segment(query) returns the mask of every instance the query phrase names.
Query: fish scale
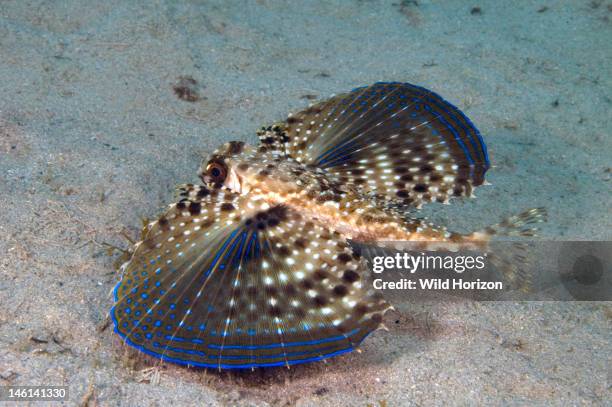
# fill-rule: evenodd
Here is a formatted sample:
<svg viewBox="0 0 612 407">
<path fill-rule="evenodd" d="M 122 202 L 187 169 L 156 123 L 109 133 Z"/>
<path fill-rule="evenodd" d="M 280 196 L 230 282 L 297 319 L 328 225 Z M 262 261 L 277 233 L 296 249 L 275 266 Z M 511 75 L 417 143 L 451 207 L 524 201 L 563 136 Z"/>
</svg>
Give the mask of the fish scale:
<svg viewBox="0 0 612 407">
<path fill-rule="evenodd" d="M 122 278 L 114 290 L 115 304 L 111 312 L 116 331 L 126 343 L 145 353 L 174 363 L 222 369 L 286 366 L 325 359 L 355 349 L 369 333 L 381 326 L 384 312 L 392 307 L 372 287 L 365 260 L 350 246 L 350 241 L 381 245 L 390 240 L 457 243 L 488 240 L 492 235 L 513 231 L 528 234 L 528 225 L 541 219 L 542 211 L 532 210 L 483 231 L 462 235 L 405 215 L 407 210 L 433 200 L 445 202 L 452 196 L 469 196 L 473 187 L 482 184 L 489 163 L 486 148 L 478 131 L 464 114 L 434 93 L 410 84 L 380 83 L 328 99 L 259 132 L 259 147 L 231 141 L 218 149 L 204 163 L 199 173 L 203 185 L 179 185 L 179 199 L 160 218 L 146 227 L 143 241 L 136 244 L 131 259 L 121 267 Z"/>
</svg>

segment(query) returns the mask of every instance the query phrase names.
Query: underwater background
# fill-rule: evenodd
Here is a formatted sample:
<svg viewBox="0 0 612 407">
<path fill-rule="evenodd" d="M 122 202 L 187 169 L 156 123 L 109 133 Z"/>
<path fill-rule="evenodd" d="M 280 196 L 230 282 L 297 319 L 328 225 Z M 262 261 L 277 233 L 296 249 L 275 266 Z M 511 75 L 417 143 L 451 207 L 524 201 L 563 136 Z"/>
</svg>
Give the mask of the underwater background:
<svg viewBox="0 0 612 407">
<path fill-rule="evenodd" d="M 560 404 L 603 405 L 610 396 L 610 330 L 612 307 L 609 302 L 481 302 L 413 303 L 407 295 L 394 298 L 395 311 L 384 316 L 389 332 L 376 331 L 354 352 L 322 363 L 241 373 L 195 370 L 169 364 L 151 372 L 156 362 L 125 347 L 108 325 L 107 314 L 113 302 L 110 293 L 119 277 L 108 245 L 128 248 L 126 236 L 137 241 L 143 218 L 153 218 L 173 199 L 175 184 L 198 181 L 196 173 L 203 157 L 230 139 L 256 143 L 256 130 L 329 95 L 380 81 L 410 82 L 431 89 L 458 107 L 476 124 L 486 141 L 493 166 L 486 176 L 493 185 L 477 188 L 475 199 L 455 200 L 452 205 L 427 204 L 420 213 L 454 230 L 473 230 L 530 207 L 546 206 L 550 216 L 540 233 L 540 240 L 611 240 L 612 2 L 603 1 L 289 1 L 254 1 L 0 1 L 0 345 L 0 385 L 52 384 L 69 386 L 70 404 L 289 405 Z"/>
</svg>

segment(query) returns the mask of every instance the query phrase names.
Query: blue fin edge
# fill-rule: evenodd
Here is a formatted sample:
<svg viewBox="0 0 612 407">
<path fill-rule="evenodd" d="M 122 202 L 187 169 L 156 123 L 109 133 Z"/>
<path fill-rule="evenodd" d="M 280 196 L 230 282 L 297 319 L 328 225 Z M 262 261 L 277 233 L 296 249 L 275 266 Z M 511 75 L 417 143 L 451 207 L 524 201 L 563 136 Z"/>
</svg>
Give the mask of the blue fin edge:
<svg viewBox="0 0 612 407">
<path fill-rule="evenodd" d="M 322 360 L 350 352 L 356 348 L 351 347 L 315 357 L 268 363 L 227 364 L 197 362 L 175 358 L 155 352 L 133 342 L 123 333 L 118 330 L 118 322 L 115 316 L 115 305 L 110 309 L 110 314 L 114 327 L 114 331 L 122 338 L 125 343 L 143 353 L 161 360 L 174 363 L 181 365 L 206 368 L 225 369 L 250 369 L 258 367 L 275 367 L 308 363 Z M 121 284 L 120 280 L 113 290 L 114 303 L 118 302 L 118 290 Z M 372 332 L 367 332 L 357 344 L 358 345 Z"/>
</svg>

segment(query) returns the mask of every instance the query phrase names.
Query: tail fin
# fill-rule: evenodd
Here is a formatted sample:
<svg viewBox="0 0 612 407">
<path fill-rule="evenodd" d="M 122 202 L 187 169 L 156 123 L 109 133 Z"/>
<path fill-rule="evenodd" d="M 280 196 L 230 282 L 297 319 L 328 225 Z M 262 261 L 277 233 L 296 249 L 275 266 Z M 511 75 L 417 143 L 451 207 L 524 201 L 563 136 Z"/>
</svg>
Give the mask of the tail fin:
<svg viewBox="0 0 612 407">
<path fill-rule="evenodd" d="M 500 236 L 515 237 L 520 236 L 527 237 L 531 237 L 535 236 L 538 229 L 532 225 L 545 222 L 547 217 L 547 213 L 545 208 L 540 207 L 527 210 L 516 215 L 507 218 L 498 223 L 485 228 L 472 234 L 472 237 L 477 237 L 484 240 L 487 240 L 494 236 Z"/>
<path fill-rule="evenodd" d="M 504 277 L 506 281 L 511 287 L 528 293 L 532 287 L 532 276 L 529 270 L 529 266 L 531 259 L 528 243 L 516 241 L 518 242 L 512 242 L 510 246 L 503 244 L 503 250 L 495 250 L 490 244 L 490 250 L 488 254 L 488 259 L 498 270 Z M 514 216 L 509 217 L 498 223 L 473 233 L 471 237 L 480 239 L 487 240 L 494 236 L 521 237 L 531 237 L 535 236 L 538 229 L 533 225 L 546 221 L 547 215 L 545 208 L 540 208 L 531 209 Z"/>
</svg>

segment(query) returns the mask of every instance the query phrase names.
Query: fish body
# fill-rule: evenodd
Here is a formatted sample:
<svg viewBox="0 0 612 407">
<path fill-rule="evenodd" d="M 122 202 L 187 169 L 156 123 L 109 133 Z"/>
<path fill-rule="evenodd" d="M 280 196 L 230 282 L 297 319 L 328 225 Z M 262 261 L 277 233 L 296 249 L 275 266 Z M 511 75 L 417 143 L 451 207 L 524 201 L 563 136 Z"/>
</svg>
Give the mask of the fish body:
<svg viewBox="0 0 612 407">
<path fill-rule="evenodd" d="M 318 167 L 301 163 L 290 157 L 282 156 L 275 151 L 269 151 L 264 147 L 258 148 L 236 141 L 228 143 L 215 152 L 210 160 L 206 161 L 200 172 L 202 178 L 206 177 L 206 168 L 210 162 L 223 163 L 229 173 L 223 185 L 242 194 L 248 194 L 253 202 L 262 202 L 268 207 L 283 205 L 315 221 L 329 226 L 340 233 L 346 238 L 361 243 L 370 243 L 388 241 L 434 241 L 438 242 L 458 239 L 462 235 L 449 233 L 445 228 L 438 228 L 421 220 L 408 218 L 404 215 L 383 205 L 375 199 L 365 194 L 352 184 L 343 182 L 338 176 Z"/>
<path fill-rule="evenodd" d="M 407 83 L 377 83 L 325 100 L 258 132 L 259 146 L 250 146 L 238 141 L 226 143 L 205 160 L 199 171 L 202 185 L 185 184 L 179 187 L 180 199 L 144 229 L 144 239 L 135 245 L 132 258 L 121 267 L 122 278 L 114 290 L 115 304 L 110 313 L 117 332 L 127 344 L 160 359 L 185 365 L 226 369 L 283 366 L 323 360 L 355 349 L 372 331 L 382 326 L 383 314 L 391 307 L 370 284 L 366 263 L 350 242 L 381 245 L 388 241 L 415 241 L 446 245 L 464 242 L 486 243 L 494 234 L 530 234 L 528 225 L 541 219 L 542 211 L 531 210 L 483 230 L 463 235 L 409 216 L 410 212 L 431 201 L 447 203 L 453 197 L 470 197 L 473 188 L 481 184 L 490 165 L 486 147 L 478 130 L 461 111 L 431 91 Z"/>
</svg>

